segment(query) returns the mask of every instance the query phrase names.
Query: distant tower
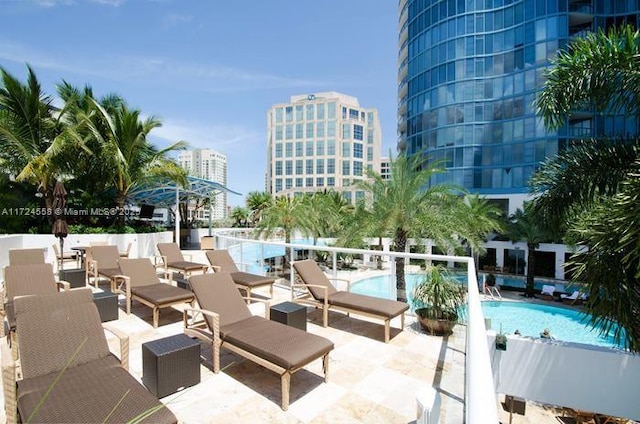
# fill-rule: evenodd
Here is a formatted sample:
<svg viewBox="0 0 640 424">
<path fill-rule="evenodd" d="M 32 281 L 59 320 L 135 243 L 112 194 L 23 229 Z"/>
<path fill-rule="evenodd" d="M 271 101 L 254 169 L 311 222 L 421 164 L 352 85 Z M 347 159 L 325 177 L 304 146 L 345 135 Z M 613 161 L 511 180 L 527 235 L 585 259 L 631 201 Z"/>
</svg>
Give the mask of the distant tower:
<svg viewBox="0 0 640 424">
<path fill-rule="evenodd" d="M 186 170 L 189 175 L 218 183 L 226 187 L 227 183 L 227 162 L 226 155 L 210 149 L 197 149 L 189 151 L 181 151 L 178 155 L 178 162 L 181 167 Z M 224 219 L 227 215 L 227 192 L 222 192 L 215 196 L 212 219 L 217 220 Z M 201 220 L 208 220 L 209 216 L 209 208 L 203 208 L 198 210 L 193 218 Z M 190 215 L 194 212 L 190 209 Z"/>
<path fill-rule="evenodd" d="M 353 202 L 364 197 L 364 191 L 354 189 L 353 181 L 366 179 L 366 169 L 379 170 L 382 138 L 377 109 L 360 107 L 357 98 L 335 92 L 318 93 L 292 96 L 289 103 L 277 104 L 271 107 L 268 112 L 266 191 L 272 194 L 299 195 L 305 193 L 332 189 L 341 192 L 347 200 Z"/>
</svg>

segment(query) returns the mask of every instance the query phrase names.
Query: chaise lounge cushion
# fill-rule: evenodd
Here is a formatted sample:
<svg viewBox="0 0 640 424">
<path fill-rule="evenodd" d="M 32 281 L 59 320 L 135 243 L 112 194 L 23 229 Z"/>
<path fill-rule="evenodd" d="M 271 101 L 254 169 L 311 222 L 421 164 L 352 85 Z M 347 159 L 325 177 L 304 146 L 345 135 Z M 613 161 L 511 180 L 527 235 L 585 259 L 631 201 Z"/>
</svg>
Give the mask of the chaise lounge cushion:
<svg viewBox="0 0 640 424">
<path fill-rule="evenodd" d="M 102 422 L 128 422 L 145 411 L 152 410 L 158 406 L 158 400 L 128 373 L 112 355 L 95 361 L 66 369 L 55 384 L 46 401 L 38 409 L 36 414 L 31 418 L 31 422 L 79 423 Z M 24 422 L 35 409 L 59 373 L 55 372 L 46 375 L 18 381 L 18 409 Z M 173 423 L 177 420 L 166 407 L 162 407 L 141 422 L 154 423 Z"/>
<path fill-rule="evenodd" d="M 221 328 L 223 341 L 237 346 L 285 369 L 292 370 L 303 366 L 315 359 L 331 351 L 334 347 L 332 342 L 325 338 L 308 333 L 302 330 L 257 316 L 252 317 Z"/>
<path fill-rule="evenodd" d="M 343 291 L 333 293 L 329 296 L 328 303 L 334 306 L 346 308 L 385 317 L 390 319 L 395 317 L 409 309 L 409 305 L 406 303 L 359 294 Z"/>
<path fill-rule="evenodd" d="M 237 272 L 231 272 L 230 274 L 234 282 L 239 285 L 251 288 L 253 288 L 273 284 L 275 280 L 271 278 L 255 274 L 239 271 Z"/>
<path fill-rule="evenodd" d="M 190 291 L 164 283 L 159 283 L 157 284 L 140 286 L 140 287 L 131 287 L 131 293 L 136 296 L 152 303 L 159 305 L 171 303 L 190 302 L 193 300 L 193 295 Z"/>
</svg>

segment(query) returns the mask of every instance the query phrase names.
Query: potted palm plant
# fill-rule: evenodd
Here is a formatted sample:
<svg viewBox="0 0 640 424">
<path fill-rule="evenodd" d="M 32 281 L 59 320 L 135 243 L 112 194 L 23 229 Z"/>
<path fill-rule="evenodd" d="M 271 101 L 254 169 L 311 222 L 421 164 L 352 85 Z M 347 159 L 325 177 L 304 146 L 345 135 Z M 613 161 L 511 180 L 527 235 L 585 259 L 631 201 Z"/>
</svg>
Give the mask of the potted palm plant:
<svg viewBox="0 0 640 424">
<path fill-rule="evenodd" d="M 458 320 L 459 308 L 465 303 L 466 295 L 464 288 L 442 265 L 435 265 L 428 268 L 422 280 L 417 284 L 412 293 L 412 305 L 421 327 L 434 335 L 445 335 L 450 334 Z"/>
</svg>

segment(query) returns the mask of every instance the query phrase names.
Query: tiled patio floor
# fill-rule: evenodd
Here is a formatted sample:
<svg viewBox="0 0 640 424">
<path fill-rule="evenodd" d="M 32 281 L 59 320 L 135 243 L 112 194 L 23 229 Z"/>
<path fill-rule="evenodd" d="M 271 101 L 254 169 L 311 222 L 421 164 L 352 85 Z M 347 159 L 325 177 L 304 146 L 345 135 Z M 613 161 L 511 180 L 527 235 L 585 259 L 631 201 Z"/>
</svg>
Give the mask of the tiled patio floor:
<svg viewBox="0 0 640 424">
<path fill-rule="evenodd" d="M 464 326 L 458 325 L 455 334 L 447 338 L 429 336 L 420 331 L 414 317 L 408 316 L 403 331 L 398 328 L 400 319 L 393 320 L 390 344 L 384 344 L 384 326 L 379 322 L 331 312 L 329 328 L 322 328 L 320 312 L 309 308 L 307 331 L 332 339 L 335 349 L 330 353 L 329 381 L 324 383 L 320 361 L 316 361 L 294 375 L 291 380 L 291 402 L 288 412 L 280 409 L 280 379 L 276 374 L 225 350 L 221 359 L 222 371 L 217 375 L 212 372 L 210 348 L 202 344 L 201 365 L 201 383 L 161 399 L 183 423 L 410 423 L 416 420 L 416 394 L 429 387 L 439 388 L 442 398 L 441 423 L 458 424 L 463 423 L 464 371 Z M 182 332 L 182 313 L 175 309 L 162 310 L 158 329 L 152 328 L 151 309 L 136 303 L 130 316 L 123 312 L 124 298 L 120 297 L 119 319 L 110 323 L 130 336 L 130 371 L 140 382 L 142 375 L 142 343 Z M 557 423 L 558 411 L 528 403 L 526 416 L 513 415 L 513 423 Z M 289 299 L 289 290 L 276 287 L 273 303 Z M 263 314 L 263 304 L 252 304 L 251 309 L 257 314 Z M 499 406 L 501 422 L 509 422 L 509 415 Z M 117 340 L 109 338 L 112 351 L 118 352 Z"/>
</svg>

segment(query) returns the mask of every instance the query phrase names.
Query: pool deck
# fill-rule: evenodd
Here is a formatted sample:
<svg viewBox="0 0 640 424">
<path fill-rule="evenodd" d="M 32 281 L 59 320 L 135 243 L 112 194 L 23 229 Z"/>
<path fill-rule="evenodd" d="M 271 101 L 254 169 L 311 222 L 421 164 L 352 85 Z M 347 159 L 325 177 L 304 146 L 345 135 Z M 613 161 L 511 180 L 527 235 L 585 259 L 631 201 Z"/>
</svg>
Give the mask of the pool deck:
<svg viewBox="0 0 640 424">
<path fill-rule="evenodd" d="M 433 386 L 442 396 L 442 408 L 439 422 L 443 424 L 461 424 L 464 420 L 464 360 L 465 325 L 457 325 L 453 335 L 444 338 L 431 336 L 423 332 L 413 316 L 407 317 L 403 331 L 398 328 L 400 319 L 392 320 L 391 343 L 383 343 L 383 327 L 381 322 L 331 311 L 329 327 L 323 328 L 321 324 L 321 312 L 308 307 L 308 332 L 329 338 L 336 346 L 330 355 L 329 381 L 324 384 L 320 361 L 316 361 L 294 375 L 291 380 L 291 404 L 287 412 L 280 409 L 280 379 L 276 374 L 223 349 L 220 374 L 213 374 L 210 347 L 201 344 L 201 383 L 161 399 L 183 423 L 367 423 L 416 423 L 416 394 Z M 124 298 L 120 296 L 119 319 L 110 323 L 130 336 L 130 371 L 140 382 L 142 377 L 142 343 L 183 332 L 182 315 L 179 308 L 162 309 L 159 328 L 152 328 L 151 309 L 135 302 L 131 315 L 126 315 L 123 309 Z M 513 415 L 513 423 L 557 423 L 562 410 L 528 402 L 525 416 Z M 290 299 L 290 291 L 284 287 L 276 287 L 272 304 Z M 500 403 L 498 407 L 501 422 L 509 423 L 509 415 Z M 256 303 L 250 306 L 253 313 L 263 315 L 264 305 Z M 357 276 L 379 275 L 379 270 L 359 271 Z M 108 338 L 112 352 L 118 351 L 116 338 Z M 354 278 L 355 272 L 340 272 L 339 277 Z M 523 300 L 516 294 L 502 293 L 505 298 Z M 504 396 L 500 395 L 497 400 L 502 403 Z M 0 420 L 5 418 L 2 409 Z M 193 260 L 200 260 L 196 253 Z"/>
</svg>

